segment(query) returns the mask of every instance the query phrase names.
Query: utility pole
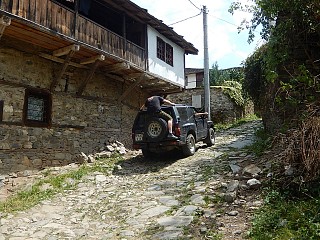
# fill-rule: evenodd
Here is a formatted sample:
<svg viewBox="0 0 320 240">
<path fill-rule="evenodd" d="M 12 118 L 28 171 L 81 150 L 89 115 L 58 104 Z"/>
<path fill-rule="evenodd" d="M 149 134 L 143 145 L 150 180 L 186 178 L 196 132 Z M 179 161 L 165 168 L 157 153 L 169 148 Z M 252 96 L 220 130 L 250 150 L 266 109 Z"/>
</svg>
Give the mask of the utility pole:
<svg viewBox="0 0 320 240">
<path fill-rule="evenodd" d="M 208 47 L 208 43 L 207 24 L 207 11 L 206 6 L 203 6 L 203 21 L 204 41 L 204 85 L 205 105 L 205 111 L 208 112 L 208 119 L 211 120 L 210 103 L 210 92 L 209 73 L 209 66 Z"/>
</svg>

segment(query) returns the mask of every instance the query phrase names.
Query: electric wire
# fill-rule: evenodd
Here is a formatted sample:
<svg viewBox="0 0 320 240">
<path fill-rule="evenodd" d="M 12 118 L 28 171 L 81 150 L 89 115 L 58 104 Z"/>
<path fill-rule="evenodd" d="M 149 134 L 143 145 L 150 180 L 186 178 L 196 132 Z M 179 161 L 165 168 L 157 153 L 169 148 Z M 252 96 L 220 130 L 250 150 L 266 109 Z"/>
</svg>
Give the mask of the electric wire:
<svg viewBox="0 0 320 240">
<path fill-rule="evenodd" d="M 202 11 L 202 9 L 198 7 L 190 0 L 188 0 L 196 9 L 197 7 L 197 9 Z"/>
<path fill-rule="evenodd" d="M 168 25 L 169 26 L 182 22 L 190 19 L 198 16 L 202 14 L 202 9 L 201 12 L 196 15 L 189 17 L 185 19 L 183 19 L 181 20 Z"/>
</svg>

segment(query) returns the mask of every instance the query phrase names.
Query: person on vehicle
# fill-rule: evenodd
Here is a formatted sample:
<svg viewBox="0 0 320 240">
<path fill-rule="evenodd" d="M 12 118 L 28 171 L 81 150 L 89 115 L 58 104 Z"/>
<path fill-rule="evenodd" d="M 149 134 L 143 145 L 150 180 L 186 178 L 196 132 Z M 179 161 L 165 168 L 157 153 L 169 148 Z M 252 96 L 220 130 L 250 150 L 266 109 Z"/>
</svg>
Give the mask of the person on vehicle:
<svg viewBox="0 0 320 240">
<path fill-rule="evenodd" d="M 152 97 L 148 97 L 145 103 L 141 106 L 140 110 L 142 110 L 146 107 L 147 108 L 147 112 L 151 114 L 155 114 L 159 117 L 162 118 L 167 121 L 168 125 L 168 133 L 169 131 L 167 138 L 172 139 L 178 139 L 178 137 L 173 134 L 172 129 L 172 117 L 167 113 L 161 110 L 161 105 L 164 103 L 171 105 L 175 105 L 175 104 L 168 100 L 160 96 L 150 96 Z"/>
</svg>

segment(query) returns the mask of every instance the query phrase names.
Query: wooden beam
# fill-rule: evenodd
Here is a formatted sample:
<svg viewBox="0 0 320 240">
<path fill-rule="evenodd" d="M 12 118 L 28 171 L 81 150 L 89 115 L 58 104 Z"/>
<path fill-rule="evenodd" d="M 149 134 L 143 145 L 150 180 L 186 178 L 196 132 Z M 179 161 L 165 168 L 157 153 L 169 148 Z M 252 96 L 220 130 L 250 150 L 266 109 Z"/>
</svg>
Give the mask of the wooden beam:
<svg viewBox="0 0 320 240">
<path fill-rule="evenodd" d="M 147 91 L 151 93 L 151 95 L 164 95 L 169 94 L 180 93 L 184 91 L 184 89 L 180 87 L 181 88 L 171 89 L 159 89 L 149 90 Z"/>
<path fill-rule="evenodd" d="M 5 28 L 11 24 L 11 18 L 8 17 L 3 15 L 4 16 L 0 16 L 0 40 L 4 32 Z"/>
<path fill-rule="evenodd" d="M 80 86 L 78 91 L 77 94 L 79 96 L 81 96 L 85 88 L 88 83 L 92 78 L 94 74 L 94 73 L 101 61 L 97 60 L 92 66 L 88 75 L 85 80 L 84 80 Z"/>
<path fill-rule="evenodd" d="M 52 55 L 56 57 L 57 57 L 61 56 L 66 55 L 71 51 L 75 52 L 80 50 L 80 45 L 73 44 L 73 45 L 68 46 L 55 50 Z"/>
<path fill-rule="evenodd" d="M 62 68 L 57 77 L 54 79 L 53 80 L 50 86 L 50 91 L 52 92 L 56 86 L 58 82 L 61 78 L 64 73 L 65 73 L 66 69 L 68 66 L 70 62 L 71 58 L 74 54 L 75 53 L 74 51 L 70 51 L 67 56 L 65 60 L 64 61 L 63 67 Z"/>
<path fill-rule="evenodd" d="M 118 102 L 121 102 L 128 94 L 132 92 L 134 88 L 140 84 L 145 78 L 145 74 L 141 75 L 139 79 L 138 79 L 131 85 L 130 86 L 120 97 L 118 100 Z"/>
<path fill-rule="evenodd" d="M 114 80 L 124 83 L 126 83 L 124 78 L 120 76 L 106 73 L 104 73 L 104 77 L 105 76 Z"/>
<path fill-rule="evenodd" d="M 122 63 L 111 64 L 113 65 L 108 65 L 103 68 L 103 71 L 108 72 L 116 72 L 122 70 L 130 69 L 130 65 L 129 64 L 125 62 L 120 62 Z"/>
<path fill-rule="evenodd" d="M 103 55 L 99 55 L 95 56 L 81 60 L 80 63 L 80 64 L 84 65 L 96 62 L 97 61 L 103 61 L 105 60 L 105 56 Z"/>
<path fill-rule="evenodd" d="M 47 54 L 43 53 L 39 53 L 39 56 L 52 61 L 59 63 L 64 63 L 65 61 L 64 59 L 60 58 Z M 70 61 L 69 64 L 71 66 L 79 68 L 88 69 L 90 69 L 87 66 L 83 65 Z"/>
</svg>

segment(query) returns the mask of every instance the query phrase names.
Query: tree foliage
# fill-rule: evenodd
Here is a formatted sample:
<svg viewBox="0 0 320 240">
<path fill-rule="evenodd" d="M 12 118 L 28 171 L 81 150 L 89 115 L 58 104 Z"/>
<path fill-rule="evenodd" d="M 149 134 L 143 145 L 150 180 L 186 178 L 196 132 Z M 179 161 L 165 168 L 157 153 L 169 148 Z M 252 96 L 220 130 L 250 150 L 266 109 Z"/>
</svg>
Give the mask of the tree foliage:
<svg viewBox="0 0 320 240">
<path fill-rule="evenodd" d="M 244 76 L 243 72 L 243 68 L 238 67 L 225 69 L 219 69 L 218 63 L 216 62 L 215 62 L 209 72 L 210 85 L 213 86 L 220 86 L 225 84 L 222 84 L 226 81 L 233 81 L 237 82 L 242 83 Z"/>
<path fill-rule="evenodd" d="M 245 75 L 244 86 L 255 101 L 256 104 L 264 107 L 265 115 L 270 120 L 278 118 L 274 125 L 280 127 L 284 125 L 298 124 L 307 116 L 316 112 L 319 105 L 320 93 L 320 82 L 319 78 L 320 60 L 320 0 L 252 0 L 252 5 L 243 6 L 239 1 L 233 3 L 230 8 L 230 12 L 239 11 L 244 11 L 251 12 L 253 17 L 250 22 L 243 22 L 242 29 L 246 27 L 249 31 L 248 41 L 251 42 L 256 34 L 257 27 L 261 24 L 262 30 L 260 33 L 261 38 L 267 41 L 266 45 L 260 48 L 245 61 Z"/>
</svg>

